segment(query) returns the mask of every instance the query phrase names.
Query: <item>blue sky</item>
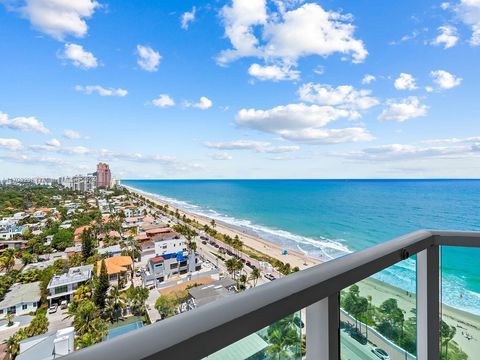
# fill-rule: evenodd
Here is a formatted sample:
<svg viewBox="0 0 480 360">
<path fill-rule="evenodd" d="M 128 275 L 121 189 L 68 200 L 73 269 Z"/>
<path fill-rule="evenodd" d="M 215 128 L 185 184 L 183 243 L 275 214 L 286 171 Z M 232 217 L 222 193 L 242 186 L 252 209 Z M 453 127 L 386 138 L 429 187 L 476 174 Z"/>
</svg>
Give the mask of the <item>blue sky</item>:
<svg viewBox="0 0 480 360">
<path fill-rule="evenodd" d="M 69 175 L 93 172 L 97 161 L 107 161 L 118 178 L 346 178 L 479 177 L 480 133 L 479 118 L 480 0 L 382 2 L 378 1 L 238 0 L 201 2 L 180 1 L 0 0 L 0 177 Z"/>
</svg>

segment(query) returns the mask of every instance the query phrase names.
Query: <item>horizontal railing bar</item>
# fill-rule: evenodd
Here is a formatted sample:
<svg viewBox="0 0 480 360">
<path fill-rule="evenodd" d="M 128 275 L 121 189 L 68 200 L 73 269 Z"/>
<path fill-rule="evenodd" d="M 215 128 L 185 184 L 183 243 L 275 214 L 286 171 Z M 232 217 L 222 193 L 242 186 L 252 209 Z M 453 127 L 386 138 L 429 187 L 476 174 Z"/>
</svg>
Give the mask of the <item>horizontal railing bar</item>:
<svg viewBox="0 0 480 360">
<path fill-rule="evenodd" d="M 445 231 L 431 230 L 434 240 L 435 244 L 440 246 L 463 247 L 480 247 L 480 237 L 478 232 L 472 232 L 450 231 Z"/>
<path fill-rule="evenodd" d="M 221 299 L 189 312 L 184 313 L 130 333 L 68 355 L 66 358 L 74 360 L 97 358 L 111 358 L 116 360 L 155 359 L 174 357 L 181 359 L 197 359 L 205 357 L 282 318 L 316 302 L 405 259 L 407 255 L 411 256 L 434 244 L 431 231 L 421 230 L 358 252 L 341 257 L 232 296 Z"/>
</svg>

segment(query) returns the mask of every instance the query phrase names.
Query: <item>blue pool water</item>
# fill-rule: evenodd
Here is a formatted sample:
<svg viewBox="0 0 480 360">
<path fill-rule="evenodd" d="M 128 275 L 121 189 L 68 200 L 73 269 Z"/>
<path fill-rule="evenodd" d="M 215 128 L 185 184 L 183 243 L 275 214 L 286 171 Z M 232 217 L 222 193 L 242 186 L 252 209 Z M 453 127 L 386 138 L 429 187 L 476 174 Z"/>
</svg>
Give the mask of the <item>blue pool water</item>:
<svg viewBox="0 0 480 360">
<path fill-rule="evenodd" d="M 435 229 L 480 230 L 480 180 L 166 180 L 126 180 L 122 183 L 172 202 L 178 207 L 240 227 L 284 246 L 296 249 L 325 260 L 366 248 L 421 228 Z M 451 305 L 480 314 L 480 251 L 472 249 L 450 248 L 442 253 L 443 282 L 442 286 L 443 300 Z M 381 273 L 378 277 L 387 282 L 410 291 L 415 291 L 415 265 L 413 261 L 406 261 Z"/>
<path fill-rule="evenodd" d="M 139 321 L 130 324 L 114 328 L 109 331 L 107 336 L 107 340 L 111 339 L 116 337 L 127 333 L 138 329 L 142 327 L 143 327 L 143 322 Z"/>
</svg>

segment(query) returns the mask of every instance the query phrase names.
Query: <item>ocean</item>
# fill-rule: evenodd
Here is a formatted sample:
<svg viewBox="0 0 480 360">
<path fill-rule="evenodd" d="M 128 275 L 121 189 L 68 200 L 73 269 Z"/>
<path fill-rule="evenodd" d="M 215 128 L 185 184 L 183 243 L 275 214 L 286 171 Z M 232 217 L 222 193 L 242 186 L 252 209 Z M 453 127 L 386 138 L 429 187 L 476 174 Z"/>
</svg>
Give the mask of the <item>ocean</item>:
<svg viewBox="0 0 480 360">
<path fill-rule="evenodd" d="M 171 202 L 180 208 L 242 228 L 286 247 L 299 250 L 312 256 L 327 260 L 369 247 L 419 229 L 480 230 L 480 180 L 122 180 L 122 184 L 132 187 Z M 480 249 L 448 248 L 442 250 L 442 301 L 448 305 L 480 315 Z M 411 258 L 376 275 L 376 278 L 408 291 L 415 292 L 415 262 Z"/>
</svg>

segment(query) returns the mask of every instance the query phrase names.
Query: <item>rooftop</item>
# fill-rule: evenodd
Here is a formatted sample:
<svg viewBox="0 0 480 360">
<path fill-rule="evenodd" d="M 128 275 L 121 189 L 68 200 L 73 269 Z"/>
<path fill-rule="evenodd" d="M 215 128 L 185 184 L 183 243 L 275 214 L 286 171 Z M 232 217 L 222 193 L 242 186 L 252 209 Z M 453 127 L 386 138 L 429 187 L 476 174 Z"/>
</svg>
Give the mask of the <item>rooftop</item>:
<svg viewBox="0 0 480 360">
<path fill-rule="evenodd" d="M 39 280 L 38 282 L 23 284 L 17 283 L 12 285 L 6 294 L 4 300 L 0 302 L 0 308 L 6 308 L 14 306 L 18 304 L 25 303 L 36 302 L 40 301 L 41 296 L 40 285 Z"/>
<path fill-rule="evenodd" d="M 74 267 L 70 268 L 68 272 L 60 275 L 55 275 L 50 281 L 47 287 L 48 289 L 72 283 L 77 283 L 81 282 L 86 281 L 91 278 L 92 275 L 93 265 L 84 265 L 86 266 Z"/>
<path fill-rule="evenodd" d="M 128 271 L 128 267 L 132 265 L 133 262 L 130 256 L 117 256 L 113 257 L 110 257 L 104 260 L 106 265 L 107 271 L 109 275 L 121 273 Z M 101 260 L 97 262 L 97 275 L 100 275 L 101 267 Z"/>
</svg>

